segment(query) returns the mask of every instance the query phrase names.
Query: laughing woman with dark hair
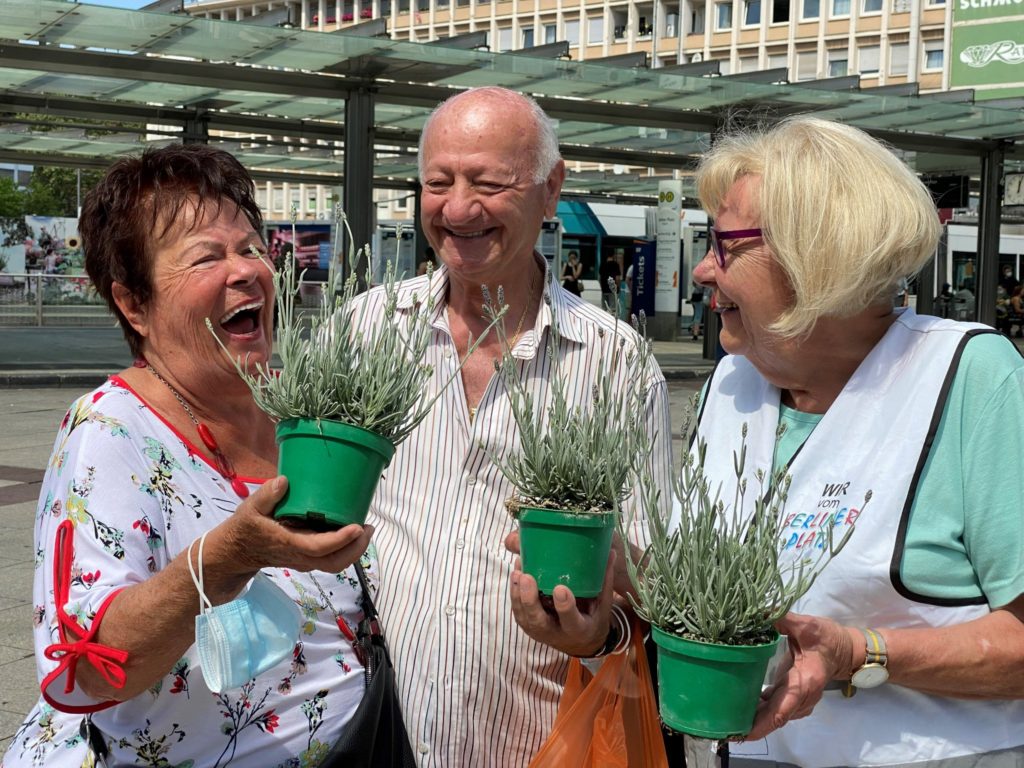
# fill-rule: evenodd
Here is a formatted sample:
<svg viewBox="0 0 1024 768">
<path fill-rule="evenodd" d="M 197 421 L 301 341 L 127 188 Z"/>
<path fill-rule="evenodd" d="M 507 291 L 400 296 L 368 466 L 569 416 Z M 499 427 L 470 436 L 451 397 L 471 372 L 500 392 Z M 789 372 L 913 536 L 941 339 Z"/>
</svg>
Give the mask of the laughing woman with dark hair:
<svg viewBox="0 0 1024 768">
<path fill-rule="evenodd" d="M 320 766 L 363 696 L 364 674 L 347 630 L 358 621 L 359 584 L 350 566 L 364 554 L 373 529 L 351 526 L 323 534 L 282 527 L 270 514 L 286 490 L 286 479 L 277 476 L 274 425 L 259 409 L 217 342 L 251 365 L 264 365 L 271 358 L 273 281 L 265 260 L 261 218 L 248 174 L 232 156 L 205 146 L 173 146 L 117 162 L 87 198 L 79 224 L 89 276 L 120 322 L 137 362 L 73 404 L 62 422 L 41 492 L 35 523 L 34 641 L 43 697 L 13 737 L 3 767 L 91 765 L 105 754 L 107 765 Z"/>
</svg>

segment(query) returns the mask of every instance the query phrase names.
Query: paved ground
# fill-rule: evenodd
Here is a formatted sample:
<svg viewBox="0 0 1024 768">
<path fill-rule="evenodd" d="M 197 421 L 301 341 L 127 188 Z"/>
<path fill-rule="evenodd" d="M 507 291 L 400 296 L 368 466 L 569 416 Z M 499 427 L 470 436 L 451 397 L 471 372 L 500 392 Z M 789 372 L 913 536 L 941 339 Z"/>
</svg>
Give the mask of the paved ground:
<svg viewBox="0 0 1024 768">
<path fill-rule="evenodd" d="M 105 375 L 128 364 L 130 358 L 119 331 L 106 329 L 0 328 L 0 756 L 38 695 L 31 634 L 32 544 L 33 519 L 39 487 L 59 423 L 70 401 L 104 379 Z M 700 357 L 700 344 L 689 340 L 677 343 L 658 343 L 656 353 L 670 379 L 670 400 L 676 436 L 693 393 L 700 387 L 711 365 Z M 677 435 L 675 442 L 677 453 L 680 445 Z"/>
</svg>

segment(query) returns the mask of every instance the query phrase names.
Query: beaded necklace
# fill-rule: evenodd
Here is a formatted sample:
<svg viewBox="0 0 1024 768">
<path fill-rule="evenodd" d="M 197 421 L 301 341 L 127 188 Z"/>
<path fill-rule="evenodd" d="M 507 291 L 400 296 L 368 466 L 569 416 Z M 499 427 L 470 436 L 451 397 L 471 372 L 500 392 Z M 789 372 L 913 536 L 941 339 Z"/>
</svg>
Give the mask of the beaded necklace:
<svg viewBox="0 0 1024 768">
<path fill-rule="evenodd" d="M 144 367 L 167 387 L 185 411 L 195 426 L 201 442 L 213 456 L 216 468 L 224 478 L 228 480 L 233 491 L 241 498 L 246 498 L 249 494 L 249 490 L 245 483 L 239 479 L 231 464 L 220 448 L 211 431 L 206 425 L 198 421 L 191 408 L 181 394 L 159 373 L 147 362 Z"/>
</svg>

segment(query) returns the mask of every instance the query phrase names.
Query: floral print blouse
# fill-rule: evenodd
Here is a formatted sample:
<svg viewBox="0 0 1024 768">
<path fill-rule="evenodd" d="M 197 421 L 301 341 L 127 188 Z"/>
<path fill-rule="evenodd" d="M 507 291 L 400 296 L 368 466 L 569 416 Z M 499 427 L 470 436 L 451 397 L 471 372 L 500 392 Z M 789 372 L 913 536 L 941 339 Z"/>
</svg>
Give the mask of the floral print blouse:
<svg viewBox="0 0 1024 768">
<path fill-rule="evenodd" d="M 70 520 L 74 526 L 71 584 L 65 611 L 85 628 L 111 593 L 156 574 L 203 533 L 226 519 L 240 502 L 228 483 L 191 442 L 153 412 L 121 379 L 115 377 L 74 403 L 62 422 L 41 491 L 35 522 L 34 637 L 38 676 L 41 681 L 58 664 L 42 655 L 46 647 L 59 641 L 52 584 L 55 530 L 62 521 Z M 306 573 L 268 568 L 263 571 L 299 605 L 305 621 L 291 658 L 235 690 L 216 695 L 206 688 L 194 644 L 152 688 L 130 700 L 91 715 L 109 748 L 108 764 L 191 768 L 228 766 L 318 767 L 356 709 L 364 689 L 363 669 L 335 621 L 336 610 L 354 627 L 360 617 L 358 583 L 353 568 L 341 574 Z M 93 766 L 93 758 L 79 730 L 84 716 L 61 713 L 40 699 L 12 740 L 0 768 Z M 372 557 L 364 556 L 363 565 L 373 585 L 377 571 Z M 252 490 L 261 481 L 243 477 Z"/>
</svg>

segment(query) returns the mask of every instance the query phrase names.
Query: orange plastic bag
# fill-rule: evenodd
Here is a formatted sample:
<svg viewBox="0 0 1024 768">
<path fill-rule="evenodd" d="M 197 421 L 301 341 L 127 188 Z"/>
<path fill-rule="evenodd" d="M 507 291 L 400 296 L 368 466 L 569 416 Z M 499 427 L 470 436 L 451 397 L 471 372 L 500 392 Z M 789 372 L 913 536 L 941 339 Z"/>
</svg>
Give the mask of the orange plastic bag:
<svg viewBox="0 0 1024 768">
<path fill-rule="evenodd" d="M 668 763 L 660 728 L 660 721 L 641 632 L 634 626 L 629 649 L 624 653 L 606 657 L 598 673 L 586 683 L 590 675 L 577 658 L 571 660 L 565 688 L 551 734 L 530 764 L 529 768 L 667 768 Z"/>
</svg>

